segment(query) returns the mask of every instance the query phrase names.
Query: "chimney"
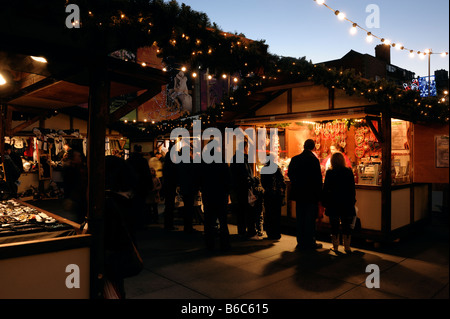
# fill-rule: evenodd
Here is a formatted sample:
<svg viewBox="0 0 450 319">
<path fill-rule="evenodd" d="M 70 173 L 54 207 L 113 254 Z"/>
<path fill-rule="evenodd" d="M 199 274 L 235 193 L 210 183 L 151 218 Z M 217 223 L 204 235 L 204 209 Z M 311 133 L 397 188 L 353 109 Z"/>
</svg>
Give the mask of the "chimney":
<svg viewBox="0 0 450 319">
<path fill-rule="evenodd" d="M 391 64 L 390 55 L 390 45 L 380 44 L 375 47 L 375 57 L 387 63 L 387 64 Z"/>
</svg>

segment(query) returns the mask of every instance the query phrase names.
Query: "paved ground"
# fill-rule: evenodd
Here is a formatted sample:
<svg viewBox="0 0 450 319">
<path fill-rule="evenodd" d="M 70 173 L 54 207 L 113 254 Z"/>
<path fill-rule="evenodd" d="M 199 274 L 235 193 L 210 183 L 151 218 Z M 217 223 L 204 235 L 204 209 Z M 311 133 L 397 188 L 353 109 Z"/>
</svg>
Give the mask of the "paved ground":
<svg viewBox="0 0 450 319">
<path fill-rule="evenodd" d="M 221 307 L 220 315 L 224 315 L 225 302 L 251 303 L 255 304 L 268 303 L 272 314 L 312 308 L 332 313 L 338 309 L 348 313 L 342 307 L 350 307 L 355 311 L 376 312 L 381 315 L 386 314 L 385 302 L 392 303 L 389 313 L 396 309 L 402 315 L 424 308 L 430 311 L 437 311 L 436 305 L 445 306 L 449 297 L 449 234 L 448 213 L 432 213 L 432 222 L 422 231 L 396 243 L 384 244 L 377 248 L 361 240 L 353 243 L 353 252 L 350 256 L 343 252 L 337 255 L 329 250 L 332 244 L 323 237 L 323 248 L 311 253 L 295 252 L 296 238 L 285 233 L 280 240 L 243 241 L 238 238 L 236 226 L 230 225 L 232 248 L 229 252 L 209 252 L 204 248 L 202 224 L 195 225 L 197 232 L 188 235 L 183 232 L 182 221 L 177 217 L 178 231 L 165 231 L 160 223 L 143 226 L 137 233 L 138 245 L 146 266 L 138 276 L 126 279 L 127 305 L 144 310 L 158 309 L 167 314 L 178 316 L 186 307 L 207 305 Z M 366 272 L 367 265 L 376 265 L 380 271 L 380 287 L 369 289 L 366 285 L 366 278 L 373 273 Z M 70 219 L 57 203 L 43 202 L 33 204 Z M 423 300 L 435 300 L 431 305 L 423 304 Z M 353 308 L 362 303 L 364 309 Z M 406 304 L 398 300 L 414 301 Z M 437 299 L 445 302 L 436 304 Z M 354 304 L 355 298 L 361 302 Z"/>
<path fill-rule="evenodd" d="M 315 252 L 295 252 L 296 241 L 294 236 L 283 235 L 281 240 L 243 241 L 238 238 L 235 225 L 229 225 L 232 236 L 232 250 L 224 253 L 218 250 L 212 253 L 205 250 L 201 225 L 195 226 L 199 231 L 193 234 L 185 234 L 180 226 L 178 231 L 164 231 L 160 225 L 150 225 L 138 231 L 139 247 L 145 262 L 145 269 L 140 275 L 126 280 L 127 297 L 135 299 L 328 299 L 434 299 L 449 298 L 449 262 L 448 219 L 439 214 L 424 232 L 410 238 L 391 244 L 385 244 L 378 248 L 363 243 L 354 249 L 351 255 L 335 253 L 329 250 L 331 243 L 323 241 L 323 248 Z M 366 267 L 371 264 L 380 267 L 380 288 L 370 289 L 366 287 L 366 279 L 372 272 L 366 274 Z"/>
</svg>

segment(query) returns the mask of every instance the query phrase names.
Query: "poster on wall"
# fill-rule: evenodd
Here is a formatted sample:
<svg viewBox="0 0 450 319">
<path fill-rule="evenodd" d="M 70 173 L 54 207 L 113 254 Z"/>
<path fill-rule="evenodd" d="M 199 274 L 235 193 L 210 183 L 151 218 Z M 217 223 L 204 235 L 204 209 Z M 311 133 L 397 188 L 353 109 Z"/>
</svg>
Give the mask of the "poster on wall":
<svg viewBox="0 0 450 319">
<path fill-rule="evenodd" d="M 435 151 L 436 167 L 439 168 L 448 168 L 449 166 L 449 136 L 447 135 L 442 135 L 440 136 L 435 136 Z"/>
<path fill-rule="evenodd" d="M 401 121 L 392 121 L 392 149 L 395 150 L 403 150 L 405 149 L 405 145 L 407 142 L 407 122 Z"/>
</svg>

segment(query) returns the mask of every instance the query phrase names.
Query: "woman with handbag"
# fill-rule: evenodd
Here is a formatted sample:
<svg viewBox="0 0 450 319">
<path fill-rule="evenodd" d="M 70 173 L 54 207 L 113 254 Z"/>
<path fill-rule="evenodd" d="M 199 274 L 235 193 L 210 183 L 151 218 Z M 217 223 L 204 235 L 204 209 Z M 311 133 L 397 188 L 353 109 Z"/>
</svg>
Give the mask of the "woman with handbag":
<svg viewBox="0 0 450 319">
<path fill-rule="evenodd" d="M 277 167 L 276 173 L 270 174 L 266 173 L 267 168 L 274 159 L 273 155 L 270 155 L 269 159 L 265 165 L 261 170 L 261 182 L 264 189 L 264 230 L 266 231 L 268 239 L 277 240 L 281 238 L 281 209 L 285 195 L 286 185 L 283 176 L 279 167 Z"/>
<path fill-rule="evenodd" d="M 331 234 L 333 249 L 337 253 L 339 244 L 339 225 L 341 222 L 342 228 L 342 236 L 345 252 L 350 254 L 351 250 L 350 246 L 351 238 L 351 226 L 355 213 L 356 194 L 354 178 L 352 170 L 346 166 L 345 159 L 341 152 L 335 152 L 331 158 L 331 169 L 327 170 L 325 178 L 322 196 L 322 205 L 326 208 L 325 213 L 330 218 Z"/>
</svg>

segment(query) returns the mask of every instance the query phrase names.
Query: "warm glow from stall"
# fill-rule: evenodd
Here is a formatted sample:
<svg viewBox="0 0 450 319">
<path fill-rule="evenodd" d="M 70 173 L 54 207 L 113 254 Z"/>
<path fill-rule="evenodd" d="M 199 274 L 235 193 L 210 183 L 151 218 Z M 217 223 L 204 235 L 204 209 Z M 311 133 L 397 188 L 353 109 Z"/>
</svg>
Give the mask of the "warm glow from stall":
<svg viewBox="0 0 450 319">
<path fill-rule="evenodd" d="M 0 85 L 5 85 L 7 83 L 6 80 L 0 72 Z"/>
<path fill-rule="evenodd" d="M 40 57 L 32 56 L 30 57 L 35 61 L 42 63 L 47 63 L 47 61 L 44 57 Z"/>
</svg>

